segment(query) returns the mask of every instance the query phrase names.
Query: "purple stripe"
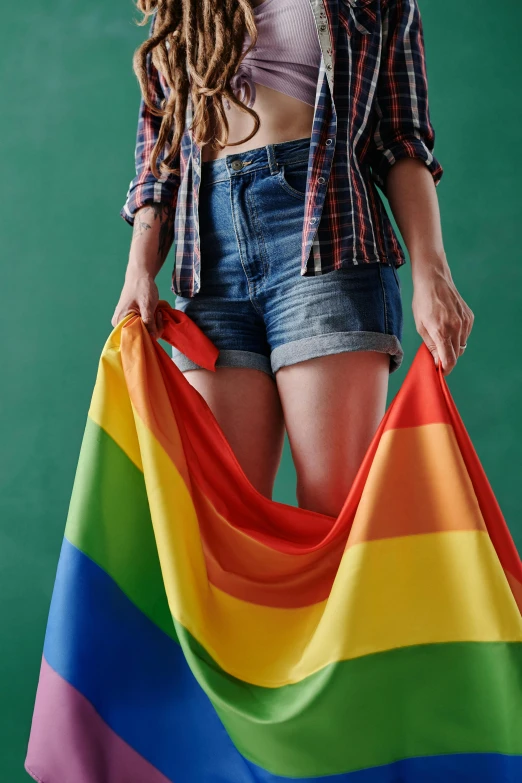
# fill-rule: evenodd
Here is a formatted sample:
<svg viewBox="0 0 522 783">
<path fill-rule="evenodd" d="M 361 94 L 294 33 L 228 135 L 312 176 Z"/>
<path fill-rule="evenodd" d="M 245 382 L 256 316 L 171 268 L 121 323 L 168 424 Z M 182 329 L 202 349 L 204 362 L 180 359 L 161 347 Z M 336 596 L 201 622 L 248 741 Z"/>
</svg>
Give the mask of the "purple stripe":
<svg viewBox="0 0 522 783">
<path fill-rule="evenodd" d="M 118 736 L 105 722 L 86 698 L 52 669 L 43 656 L 29 742 L 24 766 L 27 772 L 40 783 L 64 783 L 69 780 L 78 783 L 91 783 L 95 780 L 109 783 L 173 783 Z"/>
</svg>

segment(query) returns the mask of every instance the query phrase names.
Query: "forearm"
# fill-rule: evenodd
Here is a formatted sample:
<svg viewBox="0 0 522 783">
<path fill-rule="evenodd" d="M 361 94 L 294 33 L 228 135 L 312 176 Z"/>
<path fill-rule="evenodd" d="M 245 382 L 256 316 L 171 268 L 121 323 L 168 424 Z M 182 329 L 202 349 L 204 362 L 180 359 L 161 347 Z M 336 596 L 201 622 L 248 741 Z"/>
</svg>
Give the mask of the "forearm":
<svg viewBox="0 0 522 783">
<path fill-rule="evenodd" d="M 142 207 L 136 212 L 129 255 L 129 259 L 125 277 L 127 281 L 142 277 L 149 277 L 153 279 L 157 276 L 167 256 L 173 241 L 174 209 L 166 203 L 150 203 Z"/>
<path fill-rule="evenodd" d="M 413 277 L 414 281 L 419 278 L 435 271 L 447 273 L 448 269 L 443 242 L 439 206 L 433 177 L 423 161 L 413 158 L 403 158 L 393 165 L 388 174 L 386 184 L 386 192 L 389 204 L 409 253 Z"/>
<path fill-rule="evenodd" d="M 466 345 L 474 319 L 473 313 L 456 289 L 447 260 L 443 245 L 439 208 L 433 176 L 422 161 L 414 158 L 405 158 L 396 162 L 389 170 L 386 183 L 388 201 L 409 252 L 414 286 L 412 306 L 416 327 L 437 362 L 441 360 L 445 376 L 451 371 Z"/>
</svg>

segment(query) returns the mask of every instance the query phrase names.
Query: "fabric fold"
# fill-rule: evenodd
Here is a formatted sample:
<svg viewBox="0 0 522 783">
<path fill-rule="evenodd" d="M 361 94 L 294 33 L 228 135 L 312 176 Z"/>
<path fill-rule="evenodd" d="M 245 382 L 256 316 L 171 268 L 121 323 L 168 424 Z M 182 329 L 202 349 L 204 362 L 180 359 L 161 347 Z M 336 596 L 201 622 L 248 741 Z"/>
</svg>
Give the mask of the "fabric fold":
<svg viewBox="0 0 522 783">
<path fill-rule="evenodd" d="M 39 783 L 67 783 L 71 776 L 83 783 L 281 783 L 298 780 L 307 783 L 415 783 L 471 781 L 516 783 L 522 776 L 522 564 L 507 525 L 444 379 L 423 343 L 381 422 L 337 519 L 266 499 L 250 484 L 208 405 L 133 313 L 113 330 L 102 351 L 77 469 L 51 603 L 25 767 Z M 214 370 L 218 349 L 185 314 L 161 301 L 165 339 L 203 367 Z"/>
</svg>

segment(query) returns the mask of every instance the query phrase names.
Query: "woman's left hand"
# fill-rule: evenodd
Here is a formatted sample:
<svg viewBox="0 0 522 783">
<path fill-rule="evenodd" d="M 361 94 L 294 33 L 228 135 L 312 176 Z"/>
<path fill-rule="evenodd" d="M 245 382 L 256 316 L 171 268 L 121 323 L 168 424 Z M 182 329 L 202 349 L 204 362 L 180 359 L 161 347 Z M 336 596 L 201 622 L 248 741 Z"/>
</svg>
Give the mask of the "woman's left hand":
<svg viewBox="0 0 522 783">
<path fill-rule="evenodd" d="M 458 359 L 463 353 L 473 325 L 474 315 L 455 287 L 447 262 L 428 263 L 424 260 L 418 258 L 416 263 L 412 265 L 414 272 L 413 276 L 414 292 L 412 304 L 413 314 L 417 331 L 423 339 L 434 358 L 436 366 L 441 360 L 444 376 L 448 375 L 454 368 Z"/>
</svg>

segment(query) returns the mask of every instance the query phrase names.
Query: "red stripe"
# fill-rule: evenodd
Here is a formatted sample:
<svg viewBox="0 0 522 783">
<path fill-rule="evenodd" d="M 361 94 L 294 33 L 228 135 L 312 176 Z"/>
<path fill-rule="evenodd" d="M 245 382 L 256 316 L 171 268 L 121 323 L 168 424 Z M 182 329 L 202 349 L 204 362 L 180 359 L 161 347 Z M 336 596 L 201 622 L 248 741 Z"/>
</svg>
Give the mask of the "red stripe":
<svg viewBox="0 0 522 783">
<path fill-rule="evenodd" d="M 151 340 L 143 325 L 138 320 L 129 321 L 122 333 L 122 360 L 133 404 L 140 416 L 184 476 L 195 505 L 200 525 L 210 581 L 225 592 L 240 598 L 245 596 L 245 577 L 249 576 L 248 601 L 271 606 L 297 607 L 323 600 L 328 596 L 346 543 L 357 544 L 361 536 L 349 538 L 354 517 L 383 432 L 398 427 L 413 427 L 435 422 L 452 423 L 432 356 L 424 343 L 420 347 L 399 394 L 384 416 L 365 457 L 342 511 L 337 519 L 273 501 L 259 494 L 246 478 L 213 414 L 201 395 L 195 391 L 158 343 Z M 387 518 L 367 532 L 367 540 L 431 532 L 432 524 L 419 519 L 414 529 L 402 519 Z M 172 311 L 177 318 L 188 321 L 183 337 L 190 340 L 190 330 L 198 327 L 181 313 L 162 303 L 166 324 Z M 179 440 L 168 423 L 173 413 L 179 426 Z M 203 364 L 209 357 L 194 355 L 194 361 Z M 174 328 L 168 331 L 169 339 L 176 344 Z M 227 529 L 226 546 L 222 545 L 224 525 Z"/>
</svg>

